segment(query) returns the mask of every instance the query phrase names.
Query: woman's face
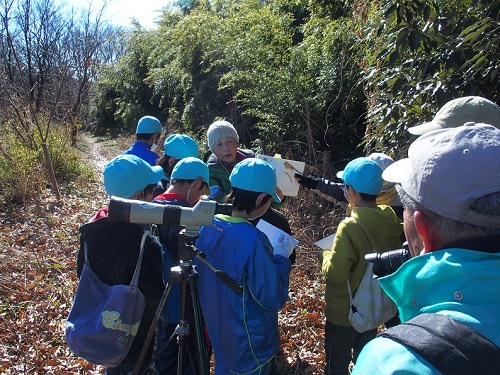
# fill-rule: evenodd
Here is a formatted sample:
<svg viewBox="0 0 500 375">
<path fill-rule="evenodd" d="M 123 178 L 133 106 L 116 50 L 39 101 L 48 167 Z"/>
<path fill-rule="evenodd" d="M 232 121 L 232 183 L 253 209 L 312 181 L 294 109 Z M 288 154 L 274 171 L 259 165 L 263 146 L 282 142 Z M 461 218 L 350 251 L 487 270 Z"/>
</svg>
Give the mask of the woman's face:
<svg viewBox="0 0 500 375">
<path fill-rule="evenodd" d="M 222 137 L 215 143 L 214 148 L 214 152 L 218 159 L 227 164 L 232 164 L 236 162 L 237 150 L 238 144 L 234 138 L 230 137 Z"/>
</svg>

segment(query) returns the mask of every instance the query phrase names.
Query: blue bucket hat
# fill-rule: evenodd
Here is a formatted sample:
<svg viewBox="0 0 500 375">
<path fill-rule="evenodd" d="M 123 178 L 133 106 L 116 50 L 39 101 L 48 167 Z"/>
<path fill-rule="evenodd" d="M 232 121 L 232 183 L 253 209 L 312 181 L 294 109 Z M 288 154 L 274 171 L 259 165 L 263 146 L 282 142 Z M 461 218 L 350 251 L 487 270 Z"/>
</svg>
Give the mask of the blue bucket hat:
<svg viewBox="0 0 500 375">
<path fill-rule="evenodd" d="M 179 161 L 175 166 L 172 171 L 171 180 L 179 179 L 188 180 L 195 180 L 200 177 L 202 177 L 203 181 L 209 184 L 209 170 L 207 165 L 201 160 L 197 158 L 193 157 L 186 157 Z"/>
<path fill-rule="evenodd" d="M 233 169 L 229 178 L 232 186 L 241 189 L 261 193 L 266 193 L 272 196 L 275 202 L 280 203 L 282 202 L 276 192 L 277 182 L 276 173 L 274 168 L 270 164 L 263 160 L 254 158 L 247 158 L 237 164 Z"/>
<path fill-rule="evenodd" d="M 162 133 L 162 127 L 160 122 L 156 117 L 150 116 L 143 116 L 138 122 L 136 130 L 136 134 L 149 134 Z"/>
<path fill-rule="evenodd" d="M 383 185 L 382 170 L 377 163 L 366 157 L 360 157 L 349 162 L 342 173 L 339 172 L 338 176 L 343 180 L 345 184 L 353 187 L 357 192 L 373 195 L 377 195 L 380 191 Z"/>
<path fill-rule="evenodd" d="M 142 159 L 134 155 L 128 154 L 123 154 L 116 157 L 106 164 L 104 171 L 104 183 L 106 191 L 109 195 L 127 199 L 131 198 L 136 193 L 142 190 L 148 185 L 157 183 L 165 176 L 161 166 L 152 166 Z"/>
<path fill-rule="evenodd" d="M 190 137 L 186 135 L 176 134 L 168 136 L 164 143 L 164 153 L 176 159 L 182 159 L 188 157 L 198 157 L 198 144 Z"/>
</svg>

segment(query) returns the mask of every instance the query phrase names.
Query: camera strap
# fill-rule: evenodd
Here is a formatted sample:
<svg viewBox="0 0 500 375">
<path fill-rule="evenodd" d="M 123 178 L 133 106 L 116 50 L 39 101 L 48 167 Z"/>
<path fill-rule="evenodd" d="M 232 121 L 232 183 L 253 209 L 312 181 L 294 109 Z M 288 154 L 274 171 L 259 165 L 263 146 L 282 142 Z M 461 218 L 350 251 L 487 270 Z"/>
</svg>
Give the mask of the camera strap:
<svg viewBox="0 0 500 375">
<path fill-rule="evenodd" d="M 441 314 L 433 313 L 423 313 L 404 323 L 390 328 L 378 335 L 398 342 L 415 352 L 429 362 L 438 370 L 444 374 L 462 375 L 477 374 L 497 374 L 500 367 L 500 348 L 469 326 Z"/>
</svg>

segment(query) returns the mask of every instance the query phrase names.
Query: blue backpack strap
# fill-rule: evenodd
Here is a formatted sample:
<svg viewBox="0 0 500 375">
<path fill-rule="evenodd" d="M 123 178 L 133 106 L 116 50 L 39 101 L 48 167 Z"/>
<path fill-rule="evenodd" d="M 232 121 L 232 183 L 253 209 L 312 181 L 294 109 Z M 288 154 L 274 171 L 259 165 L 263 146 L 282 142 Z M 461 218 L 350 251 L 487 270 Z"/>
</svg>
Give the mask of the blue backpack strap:
<svg viewBox="0 0 500 375">
<path fill-rule="evenodd" d="M 443 374 L 458 375 L 483 374 L 498 374 L 500 367 L 500 350 L 496 345 L 469 326 L 441 314 L 425 313 L 397 326 L 388 329 L 378 335 L 389 338 L 402 344 L 424 358 Z"/>
</svg>

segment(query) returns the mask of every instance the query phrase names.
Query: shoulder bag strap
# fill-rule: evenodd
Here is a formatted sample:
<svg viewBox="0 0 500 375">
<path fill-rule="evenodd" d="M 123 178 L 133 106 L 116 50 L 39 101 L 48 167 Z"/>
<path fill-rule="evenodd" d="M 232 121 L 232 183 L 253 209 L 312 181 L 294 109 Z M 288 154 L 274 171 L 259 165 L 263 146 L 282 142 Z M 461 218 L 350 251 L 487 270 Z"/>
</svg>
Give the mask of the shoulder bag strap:
<svg viewBox="0 0 500 375">
<path fill-rule="evenodd" d="M 348 293 L 350 301 L 350 305 L 353 311 L 353 313 L 357 311 L 356 309 L 355 302 L 354 302 L 351 290 L 349 278 L 347 280 L 347 285 Z"/>
<path fill-rule="evenodd" d="M 351 306 L 353 306 L 355 309 L 355 303 L 354 303 L 351 289 L 349 277 L 347 280 L 347 284 L 348 292 L 350 300 Z M 374 252 L 373 246 L 368 236 L 362 226 L 358 224 L 359 227 L 365 235 L 365 236 L 370 244 L 371 247 Z M 367 262 L 365 260 L 366 265 L 365 266 L 365 270 L 363 271 L 363 275 L 366 271 Z M 363 276 L 362 276 L 361 281 L 363 278 Z"/>
<path fill-rule="evenodd" d="M 496 345 L 469 326 L 441 314 L 431 313 L 425 313 L 397 326 L 389 328 L 378 336 L 388 337 L 404 345 L 424 358 L 444 374 L 462 375 L 475 374 L 497 374 L 500 368 L 500 350 Z"/>
<path fill-rule="evenodd" d="M 142 237 L 141 241 L 139 257 L 136 266 L 132 280 L 130 285 L 132 286 L 136 286 L 138 285 L 141 268 L 144 249 L 146 238 L 151 234 L 149 231 L 145 230 Z"/>
<path fill-rule="evenodd" d="M 86 241 L 84 241 L 84 251 L 85 265 L 90 268 L 90 264 L 88 256 L 88 246 Z"/>
</svg>

